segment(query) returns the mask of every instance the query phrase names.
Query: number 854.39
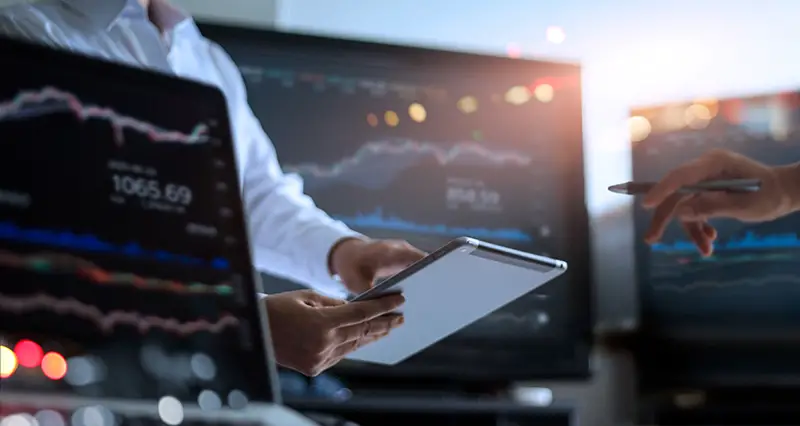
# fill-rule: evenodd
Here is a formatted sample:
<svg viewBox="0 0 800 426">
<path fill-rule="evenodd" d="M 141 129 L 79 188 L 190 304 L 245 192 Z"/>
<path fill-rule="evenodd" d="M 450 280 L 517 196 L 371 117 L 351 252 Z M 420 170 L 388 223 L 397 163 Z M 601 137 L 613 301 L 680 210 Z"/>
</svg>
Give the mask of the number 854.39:
<svg viewBox="0 0 800 426">
<path fill-rule="evenodd" d="M 193 195 L 191 188 L 184 185 L 169 183 L 163 184 L 157 180 L 133 176 L 123 175 L 112 175 L 113 189 L 115 193 L 129 197 L 132 196 L 157 201 L 172 203 L 187 206 L 191 204 Z"/>
</svg>

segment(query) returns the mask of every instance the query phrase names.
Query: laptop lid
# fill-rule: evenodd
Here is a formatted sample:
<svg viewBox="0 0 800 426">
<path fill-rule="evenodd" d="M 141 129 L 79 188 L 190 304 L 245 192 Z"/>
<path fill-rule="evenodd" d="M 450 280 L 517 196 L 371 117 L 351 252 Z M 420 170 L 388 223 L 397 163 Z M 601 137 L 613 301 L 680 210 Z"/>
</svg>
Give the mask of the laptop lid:
<svg viewBox="0 0 800 426">
<path fill-rule="evenodd" d="M 0 342 L 1 373 L 3 393 L 151 401 L 207 410 L 251 407 L 278 397 L 265 314 L 256 297 L 260 284 L 254 276 L 225 99 L 218 89 L 181 79 L 30 44 L 2 39 L 0 45 L 5 74 L 0 84 Z"/>
</svg>

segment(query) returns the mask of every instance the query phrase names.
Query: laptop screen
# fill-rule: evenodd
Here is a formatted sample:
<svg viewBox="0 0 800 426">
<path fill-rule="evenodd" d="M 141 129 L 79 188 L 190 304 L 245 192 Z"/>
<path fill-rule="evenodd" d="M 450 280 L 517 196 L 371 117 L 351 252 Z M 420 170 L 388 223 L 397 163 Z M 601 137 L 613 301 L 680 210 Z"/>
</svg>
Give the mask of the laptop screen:
<svg viewBox="0 0 800 426">
<path fill-rule="evenodd" d="M 216 89 L 158 74 L 20 43 L 1 41 L 0 52 L 5 59 L 5 77 L 0 84 L 0 349 L 2 392 L 44 392 L 74 396 L 152 400 L 196 404 L 205 409 L 243 408 L 250 402 L 273 401 L 268 353 L 257 301 L 225 101 Z"/>
</svg>

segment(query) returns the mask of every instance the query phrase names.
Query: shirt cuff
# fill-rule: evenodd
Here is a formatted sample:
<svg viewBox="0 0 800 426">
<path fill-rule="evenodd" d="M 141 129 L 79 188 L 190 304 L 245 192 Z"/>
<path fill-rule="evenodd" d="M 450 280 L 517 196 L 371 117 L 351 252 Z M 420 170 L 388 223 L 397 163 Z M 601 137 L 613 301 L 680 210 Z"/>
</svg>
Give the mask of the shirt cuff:
<svg viewBox="0 0 800 426">
<path fill-rule="evenodd" d="M 335 245 L 343 239 L 352 238 L 365 238 L 363 235 L 350 229 L 343 224 L 337 222 L 328 227 L 319 230 L 319 232 L 313 239 L 313 246 L 308 248 L 311 252 L 307 258 L 311 263 L 307 266 L 312 275 L 314 289 L 326 295 L 339 298 L 346 297 L 349 293 L 342 282 L 333 277 L 329 268 L 331 251 Z"/>
<path fill-rule="evenodd" d="M 330 251 L 336 243 L 345 238 L 364 238 L 364 236 L 350 229 L 342 223 L 329 219 L 310 228 L 298 233 L 293 242 L 291 249 L 279 252 L 274 250 L 266 250 L 255 243 L 254 248 L 254 261 L 256 268 L 276 276 L 294 281 L 307 286 L 329 297 L 346 298 L 349 294 L 344 285 L 330 274 L 329 265 L 329 259 Z"/>
</svg>

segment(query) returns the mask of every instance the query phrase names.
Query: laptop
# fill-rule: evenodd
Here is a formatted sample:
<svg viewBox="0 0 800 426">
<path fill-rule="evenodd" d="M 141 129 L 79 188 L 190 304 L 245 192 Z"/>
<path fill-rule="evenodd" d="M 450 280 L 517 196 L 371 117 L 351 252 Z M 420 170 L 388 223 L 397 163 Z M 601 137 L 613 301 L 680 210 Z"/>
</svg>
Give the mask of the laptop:
<svg viewBox="0 0 800 426">
<path fill-rule="evenodd" d="M 261 286 L 253 268 L 225 99 L 218 89 L 174 77 L 16 41 L 0 40 L 5 74 L 0 85 L 0 375 L 2 394 L 1 416 L 32 426 L 109 426 L 132 422 L 174 425 L 192 423 L 275 425 L 315 424 L 281 406 L 265 313 L 256 295 Z"/>
</svg>

